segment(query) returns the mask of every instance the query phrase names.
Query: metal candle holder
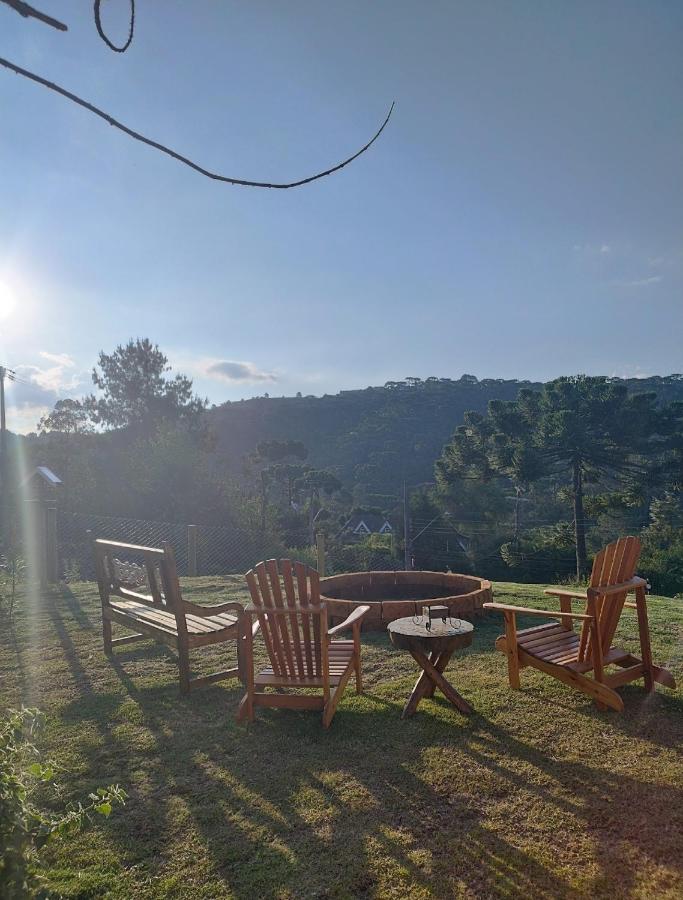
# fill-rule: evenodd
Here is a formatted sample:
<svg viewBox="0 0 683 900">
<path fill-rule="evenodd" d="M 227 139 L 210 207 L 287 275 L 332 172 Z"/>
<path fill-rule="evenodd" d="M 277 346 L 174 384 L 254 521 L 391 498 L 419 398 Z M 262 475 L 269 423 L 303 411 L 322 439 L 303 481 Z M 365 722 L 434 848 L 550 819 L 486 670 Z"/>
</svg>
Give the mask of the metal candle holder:
<svg viewBox="0 0 683 900">
<path fill-rule="evenodd" d="M 431 630 L 431 621 L 434 619 L 441 619 L 445 626 L 446 621 L 450 616 L 448 607 L 444 605 L 432 605 L 422 607 L 422 617 L 424 620 L 425 627 L 427 630 Z"/>
</svg>

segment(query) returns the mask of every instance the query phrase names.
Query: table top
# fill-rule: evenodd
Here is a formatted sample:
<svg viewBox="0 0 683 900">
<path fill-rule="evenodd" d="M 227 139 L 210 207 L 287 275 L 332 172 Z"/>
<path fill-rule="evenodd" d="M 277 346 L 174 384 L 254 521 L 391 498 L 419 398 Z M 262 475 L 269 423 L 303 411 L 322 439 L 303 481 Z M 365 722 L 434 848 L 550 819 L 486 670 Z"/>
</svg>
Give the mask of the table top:
<svg viewBox="0 0 683 900">
<path fill-rule="evenodd" d="M 389 636 L 394 646 L 404 649 L 409 649 L 411 645 L 428 651 L 434 650 L 438 651 L 468 646 L 472 641 L 474 626 L 470 623 L 461 619 L 452 618 L 446 619 L 445 623 L 440 619 L 432 619 L 428 630 L 425 624 L 425 619 L 421 616 L 411 616 L 395 620 L 388 625 Z"/>
</svg>

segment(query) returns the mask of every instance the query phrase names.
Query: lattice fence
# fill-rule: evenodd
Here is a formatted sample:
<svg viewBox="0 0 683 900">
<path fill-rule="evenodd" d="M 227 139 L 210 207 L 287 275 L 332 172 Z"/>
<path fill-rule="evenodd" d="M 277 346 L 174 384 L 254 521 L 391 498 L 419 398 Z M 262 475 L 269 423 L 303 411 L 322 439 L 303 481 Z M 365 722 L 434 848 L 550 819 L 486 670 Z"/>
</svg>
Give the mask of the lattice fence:
<svg viewBox="0 0 683 900">
<path fill-rule="evenodd" d="M 60 512 L 58 519 L 58 551 L 61 574 L 69 580 L 90 579 L 95 577 L 93 550 L 93 540 L 100 538 L 147 546 L 158 547 L 167 542 L 174 548 L 179 575 L 217 575 L 242 573 L 265 556 L 277 555 L 281 549 L 270 539 L 263 537 L 260 533 L 214 525 L 192 525 L 115 517 Z"/>
</svg>

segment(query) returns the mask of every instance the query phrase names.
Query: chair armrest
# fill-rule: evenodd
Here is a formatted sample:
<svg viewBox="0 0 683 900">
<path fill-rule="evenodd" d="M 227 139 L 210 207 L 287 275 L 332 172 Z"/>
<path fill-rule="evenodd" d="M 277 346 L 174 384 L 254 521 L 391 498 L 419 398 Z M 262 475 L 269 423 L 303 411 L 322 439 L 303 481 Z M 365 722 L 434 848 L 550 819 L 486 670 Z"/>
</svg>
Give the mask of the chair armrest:
<svg viewBox="0 0 683 900">
<path fill-rule="evenodd" d="M 587 592 L 589 596 L 597 597 L 610 595 L 625 592 L 629 592 L 640 587 L 647 587 L 647 581 L 640 577 L 636 576 L 628 581 L 618 584 L 600 587 L 588 588 Z"/>
<path fill-rule="evenodd" d="M 362 620 L 370 610 L 370 606 L 366 605 L 362 605 L 355 608 L 347 618 L 341 623 L 327 630 L 328 636 L 333 636 L 354 626 L 359 625 Z"/>
<path fill-rule="evenodd" d="M 484 603 L 483 607 L 489 609 L 495 609 L 504 612 L 512 612 L 527 615 L 538 615 L 561 619 L 568 618 L 572 619 L 593 620 L 593 616 L 571 612 L 562 612 L 521 607 L 493 602 L 494 603 Z"/>
<path fill-rule="evenodd" d="M 245 610 L 242 604 L 234 601 L 208 606 L 199 605 L 183 599 L 183 607 L 185 612 L 202 617 L 209 617 L 228 612 L 235 612 L 238 619 L 243 615 Z"/>
<path fill-rule="evenodd" d="M 545 589 L 543 593 L 549 596 L 566 597 L 573 599 L 587 601 L 587 596 L 586 592 L 573 591 L 556 588 L 552 588 L 550 589 Z"/>
<path fill-rule="evenodd" d="M 278 616 L 287 616 L 304 614 L 313 615 L 320 615 L 324 612 L 326 607 L 323 603 L 322 605 L 301 606 L 265 607 L 250 605 L 243 608 L 244 612 L 253 615 Z"/>
</svg>

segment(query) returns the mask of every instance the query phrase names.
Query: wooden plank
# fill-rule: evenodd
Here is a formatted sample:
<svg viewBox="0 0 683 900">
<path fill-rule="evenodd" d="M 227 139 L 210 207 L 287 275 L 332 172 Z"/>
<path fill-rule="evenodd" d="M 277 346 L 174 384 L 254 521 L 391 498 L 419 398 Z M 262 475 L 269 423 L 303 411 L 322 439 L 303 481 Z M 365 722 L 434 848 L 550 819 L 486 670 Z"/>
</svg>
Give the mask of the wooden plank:
<svg viewBox="0 0 683 900">
<path fill-rule="evenodd" d="M 559 625 L 558 630 L 544 637 L 538 637 L 532 640 L 521 640 L 518 633 L 517 637 L 519 645 L 532 652 L 542 647 L 548 647 L 557 644 L 563 643 L 570 639 L 571 635 L 575 636 L 578 643 L 578 636 L 573 632 L 568 632 Z"/>
<path fill-rule="evenodd" d="M 271 661 L 279 674 L 288 674 L 285 655 L 281 643 L 278 625 L 276 616 L 270 617 L 266 614 L 274 605 L 270 591 L 267 569 L 264 563 L 259 563 L 254 569 L 258 582 L 262 604 L 261 608 L 263 617 L 262 631 L 268 630 L 270 634 L 273 654 Z"/>
<path fill-rule="evenodd" d="M 621 669 L 619 672 L 603 676 L 603 683 L 614 688 L 632 681 L 643 676 L 644 672 L 644 667 L 641 663 Z"/>
<path fill-rule="evenodd" d="M 505 626 L 506 649 L 509 683 L 513 689 L 519 689 L 520 683 L 517 638 L 516 640 L 515 613 L 506 610 L 504 614 Z"/>
<path fill-rule="evenodd" d="M 618 648 L 612 647 L 609 651 L 603 658 L 603 666 L 607 666 L 611 664 L 615 664 L 619 665 L 623 660 L 636 660 L 628 653 Z M 578 662 L 570 664 L 571 668 L 580 673 L 588 672 L 592 670 L 592 660 L 580 661 L 576 660 Z"/>
<path fill-rule="evenodd" d="M 654 690 L 653 665 L 651 651 L 649 628 L 647 612 L 645 589 L 639 586 L 636 591 L 636 595 L 637 613 L 644 681 L 646 690 L 650 691 Z"/>
<path fill-rule="evenodd" d="M 189 685 L 191 691 L 196 689 L 218 681 L 239 676 L 239 669 L 236 667 L 221 671 L 205 676 L 198 677 L 190 680 Z"/>
<path fill-rule="evenodd" d="M 588 605 L 589 612 L 595 616 L 591 624 L 591 631 L 590 646 L 593 664 L 593 673 L 594 677 L 597 682 L 602 682 L 604 677 L 603 668 L 603 646 L 602 641 L 600 616 L 597 609 L 597 602 L 589 598 Z"/>
<path fill-rule="evenodd" d="M 553 663 L 553 664 L 565 666 L 569 664 L 577 661 L 577 657 L 578 647 L 574 649 L 566 651 L 560 654 L 550 657 L 542 656 L 538 656 L 538 658 Z"/>
<path fill-rule="evenodd" d="M 122 550 L 134 551 L 155 556 L 163 557 L 164 553 L 163 549 L 140 545 L 131 544 L 104 539 L 96 539 L 95 543 L 98 547 L 103 548 L 124 549 Z"/>
<path fill-rule="evenodd" d="M 555 665 L 533 657 L 520 648 L 519 653 L 521 658 L 526 664 L 545 672 L 572 687 L 613 708 L 618 711 L 623 711 L 623 702 L 620 696 L 613 690 L 607 686 L 597 682 L 568 668 Z"/>
<path fill-rule="evenodd" d="M 672 674 L 664 668 L 653 664 L 652 666 L 652 670 L 654 681 L 674 690 L 676 689 L 676 683 Z"/>
<path fill-rule="evenodd" d="M 258 580 L 253 569 L 245 573 L 245 579 L 249 588 L 251 597 L 269 658 L 279 670 L 271 637 L 270 632 L 269 624 L 263 614 L 263 605 Z"/>
<path fill-rule="evenodd" d="M 571 613 L 572 609 L 571 598 L 565 595 L 560 595 L 560 607 L 561 611 Z M 572 619 L 564 619 L 562 622 L 562 628 L 570 632 L 573 628 L 573 624 Z"/>
<path fill-rule="evenodd" d="M 278 616 L 273 627 L 279 629 L 281 644 L 286 662 L 288 674 L 293 676 L 297 674 L 295 669 L 294 656 L 292 652 L 291 639 L 287 623 L 287 617 L 283 616 Z M 266 570 L 269 576 L 273 605 L 278 609 L 284 609 L 284 604 L 280 582 L 279 570 L 277 560 L 271 559 L 266 562 Z"/>
<path fill-rule="evenodd" d="M 563 645 L 558 645 L 551 648 L 542 648 L 537 651 L 528 651 L 533 655 L 550 661 L 564 659 L 570 659 L 574 662 L 578 657 L 578 637 L 575 642 L 567 642 Z"/>
<path fill-rule="evenodd" d="M 296 673 L 299 678 L 309 674 L 304 665 L 304 656 L 302 652 L 303 626 L 303 619 L 308 617 L 302 616 L 302 621 L 299 623 L 296 611 L 297 606 L 295 590 L 293 578 L 291 561 L 287 559 L 283 559 L 280 563 L 285 591 L 287 606 L 293 610 L 290 620 L 290 628 L 296 665 Z"/>
<path fill-rule="evenodd" d="M 558 632 L 562 630 L 561 622 L 551 622 L 525 629 L 517 629 L 517 639 L 526 638 L 542 637 L 548 634 Z"/>
<path fill-rule="evenodd" d="M 458 710 L 465 714 L 471 714 L 473 711 L 470 705 L 450 684 L 426 655 L 412 648 L 409 652 L 444 695 Z"/>
<path fill-rule="evenodd" d="M 252 620 L 251 612 L 247 612 L 240 644 L 238 648 L 238 658 L 241 662 L 242 670 L 242 676 L 245 687 L 245 694 L 238 708 L 237 715 L 238 722 L 247 717 L 248 721 L 254 721 L 254 709 L 253 698 L 255 690 L 254 679 L 253 639 Z M 250 571 L 252 585 L 256 588 L 256 580 Z M 255 594 L 252 590 L 252 599 Z"/>
<path fill-rule="evenodd" d="M 586 615 L 573 612 L 569 613 L 558 611 L 544 610 L 497 603 L 484 603 L 484 608 L 502 611 L 509 611 L 524 615 L 535 615 L 544 616 L 561 620 L 568 617 L 584 620 L 590 618 Z"/>
<path fill-rule="evenodd" d="M 343 675 L 339 678 L 334 691 L 326 703 L 323 710 L 323 727 L 328 728 L 330 725 L 336 711 L 337 706 L 342 697 L 349 678 L 353 671 L 353 664 L 351 661 Z"/>
<path fill-rule="evenodd" d="M 254 693 L 253 698 L 254 705 L 259 706 L 300 710 L 318 710 L 324 708 L 324 701 L 322 696 L 299 695 L 295 694 L 290 695 L 273 693 Z"/>
<path fill-rule="evenodd" d="M 319 654 L 314 654 L 314 638 L 312 635 L 310 625 L 310 617 L 305 617 L 302 621 L 302 632 L 304 643 L 304 650 L 306 661 L 306 671 L 309 676 L 314 675 L 319 676 L 321 673 L 319 665 Z M 300 562 L 294 562 L 294 569 L 298 594 L 299 604 L 303 606 L 309 605 L 308 584 L 306 566 Z"/>
<path fill-rule="evenodd" d="M 133 634 L 135 635 L 126 636 L 114 639 L 113 638 L 111 642 L 112 646 L 119 646 L 128 644 L 142 640 L 148 640 L 150 635 L 142 634 Z"/>
<path fill-rule="evenodd" d="M 171 634 L 177 637 L 177 631 L 176 624 L 172 616 L 167 619 L 165 624 L 163 621 L 155 621 L 147 619 L 138 618 L 126 611 L 117 609 L 114 605 L 107 609 L 107 618 L 117 622 L 123 624 L 132 629 L 136 628 L 147 633 L 156 632 Z"/>
<path fill-rule="evenodd" d="M 300 689 L 322 689 L 324 686 L 324 678 L 315 676 L 300 678 L 293 678 L 289 676 L 277 676 L 266 673 L 260 673 L 255 676 L 254 682 L 257 687 L 270 687 Z M 341 668 L 329 676 L 329 682 L 331 686 L 335 686 L 348 667 Z"/>
</svg>

